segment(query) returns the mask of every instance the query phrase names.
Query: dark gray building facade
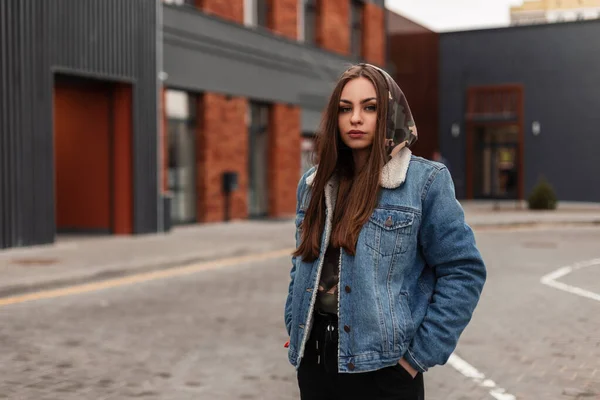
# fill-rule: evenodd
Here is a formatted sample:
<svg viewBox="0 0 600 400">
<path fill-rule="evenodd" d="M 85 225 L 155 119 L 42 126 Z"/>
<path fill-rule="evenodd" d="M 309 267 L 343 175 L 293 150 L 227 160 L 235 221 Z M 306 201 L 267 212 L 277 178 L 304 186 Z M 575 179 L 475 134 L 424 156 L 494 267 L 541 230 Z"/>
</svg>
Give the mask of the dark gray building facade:
<svg viewBox="0 0 600 400">
<path fill-rule="evenodd" d="M 116 200 L 125 210 L 116 210 L 114 194 L 117 190 L 111 178 L 101 194 L 106 197 L 100 211 L 88 204 L 77 205 L 80 215 L 103 213 L 101 223 L 78 226 L 69 222 L 70 215 L 65 215 L 65 229 L 121 231 L 140 233 L 157 231 L 160 227 L 157 169 L 158 164 L 157 153 L 157 2 L 145 0 L 52 0 L 48 1 L 26 0 L 2 0 L 0 7 L 0 248 L 51 243 L 60 227 L 57 182 L 57 140 L 56 133 L 58 111 L 61 121 L 68 123 L 68 105 L 76 104 L 77 94 L 67 88 L 64 96 L 57 87 L 78 81 L 94 87 L 98 98 L 106 98 L 107 120 L 114 116 L 114 85 L 122 85 L 128 92 L 130 114 L 123 117 L 131 127 L 131 142 L 123 145 L 130 163 L 126 168 L 132 174 L 130 195 Z M 86 143 L 92 146 L 93 141 L 86 141 L 86 130 L 66 125 L 63 130 L 72 137 L 78 137 L 80 148 L 72 150 L 71 155 L 86 151 Z M 76 176 L 67 159 L 63 159 L 64 172 L 73 175 L 64 179 L 66 186 L 70 177 L 84 182 L 83 170 Z M 107 125 L 106 144 L 115 143 L 116 131 Z M 124 226 L 114 227 L 120 212 L 129 217 Z M 106 177 L 115 173 L 113 163 L 106 161 L 107 170 L 100 173 Z M 57 111 L 55 99 L 64 97 L 65 109 Z M 63 208 L 68 211 L 73 204 L 64 203 Z M 114 158 L 114 152 L 107 148 L 107 154 Z M 72 109 L 76 115 L 82 109 Z"/>
<path fill-rule="evenodd" d="M 440 114 L 439 141 L 442 154 L 449 162 L 459 198 L 526 198 L 540 177 L 544 177 L 555 189 L 559 200 L 600 202 L 600 180 L 597 149 L 600 145 L 600 30 L 600 21 L 579 21 L 579 22 L 445 33 L 440 36 Z"/>
</svg>

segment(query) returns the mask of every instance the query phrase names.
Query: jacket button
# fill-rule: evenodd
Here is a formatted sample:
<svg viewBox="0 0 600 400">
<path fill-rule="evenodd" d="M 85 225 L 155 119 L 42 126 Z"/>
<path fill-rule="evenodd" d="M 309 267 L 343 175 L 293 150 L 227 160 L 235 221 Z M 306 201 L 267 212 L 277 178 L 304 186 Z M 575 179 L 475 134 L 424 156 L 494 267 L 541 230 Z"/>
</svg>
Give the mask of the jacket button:
<svg viewBox="0 0 600 400">
<path fill-rule="evenodd" d="M 385 222 L 385 226 L 387 227 L 391 227 L 393 225 L 393 221 L 391 216 L 388 216 L 387 220 Z"/>
<path fill-rule="evenodd" d="M 348 365 L 347 365 L 349 370 L 352 371 L 355 369 L 355 365 L 352 363 L 348 363 Z"/>
<path fill-rule="evenodd" d="M 305 325 L 301 324 L 299 326 L 300 329 L 304 329 Z"/>
<path fill-rule="evenodd" d="M 307 288 L 307 290 L 306 291 L 310 293 L 310 291 L 311 293 L 313 289 L 311 288 Z"/>
<path fill-rule="evenodd" d="M 346 293 L 350 293 L 351 291 L 351 290 L 350 286 L 345 286 L 345 291 Z"/>
<path fill-rule="evenodd" d="M 349 333 L 351 329 L 349 329 L 351 328 L 347 325 L 344 326 L 344 331 L 347 333 Z"/>
</svg>

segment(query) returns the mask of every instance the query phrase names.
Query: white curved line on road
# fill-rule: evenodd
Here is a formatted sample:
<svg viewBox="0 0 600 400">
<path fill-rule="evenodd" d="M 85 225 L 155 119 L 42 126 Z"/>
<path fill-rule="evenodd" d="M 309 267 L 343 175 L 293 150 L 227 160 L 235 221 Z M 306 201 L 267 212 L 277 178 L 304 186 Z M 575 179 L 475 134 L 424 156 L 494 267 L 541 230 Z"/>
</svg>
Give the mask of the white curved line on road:
<svg viewBox="0 0 600 400">
<path fill-rule="evenodd" d="M 600 301 L 600 294 L 596 293 L 574 286 L 573 286 L 557 281 L 557 279 L 561 278 L 577 270 L 594 266 L 600 265 L 600 258 L 586 261 L 563 267 L 551 273 L 544 276 L 540 280 L 542 284 L 577 295 L 588 298 L 593 300 Z"/>
<path fill-rule="evenodd" d="M 484 374 L 479 371 L 460 357 L 453 353 L 448 360 L 448 364 L 450 365 L 464 376 L 472 380 L 480 386 L 489 389 L 489 394 L 497 400 L 516 400 L 515 396 L 506 392 L 506 390 L 500 387 L 492 380 L 486 378 Z"/>
</svg>

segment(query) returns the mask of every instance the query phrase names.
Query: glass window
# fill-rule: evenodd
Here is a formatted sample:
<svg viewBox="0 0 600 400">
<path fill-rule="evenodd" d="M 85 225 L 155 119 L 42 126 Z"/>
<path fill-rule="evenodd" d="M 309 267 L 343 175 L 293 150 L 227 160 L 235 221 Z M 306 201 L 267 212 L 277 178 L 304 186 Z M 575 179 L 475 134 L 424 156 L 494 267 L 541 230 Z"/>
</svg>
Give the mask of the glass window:
<svg viewBox="0 0 600 400">
<path fill-rule="evenodd" d="M 489 125 L 481 125 L 475 127 L 474 143 L 476 167 L 473 174 L 475 194 L 475 198 L 508 199 L 518 199 L 519 167 L 518 159 L 519 141 L 519 129 L 517 125 L 506 124 L 501 126 Z"/>
<path fill-rule="evenodd" d="M 244 24 L 247 26 L 255 26 L 256 24 L 256 11 L 255 0 L 244 0 Z"/>
<path fill-rule="evenodd" d="M 248 174 L 249 174 L 248 197 L 249 216 L 254 218 L 259 217 L 266 217 L 268 214 L 268 129 L 269 105 L 263 103 L 251 102 L 249 106 L 249 128 L 248 126 L 249 139 Z"/>
<path fill-rule="evenodd" d="M 182 5 L 194 7 L 196 6 L 196 0 L 162 0 L 164 4 Z"/>
<path fill-rule="evenodd" d="M 302 138 L 301 145 L 301 174 L 303 174 L 309 170 L 310 168 L 314 166 L 314 134 L 310 133 L 304 133 Z"/>
<path fill-rule="evenodd" d="M 269 13 L 268 0 L 244 0 L 244 21 L 245 25 L 250 27 L 259 26 L 267 28 L 269 27 L 269 23 L 268 18 Z"/>
<path fill-rule="evenodd" d="M 197 113 L 198 101 L 197 96 L 183 91 L 167 90 L 166 94 L 168 159 L 168 188 L 172 196 L 171 209 L 171 219 L 174 224 L 196 222 L 196 206 L 197 202 L 196 183 L 196 151 Z"/>
<path fill-rule="evenodd" d="M 351 55 L 356 58 L 362 58 L 362 43 L 363 21 L 363 10 L 364 6 L 361 0 L 352 0 L 351 3 L 350 29 L 351 31 Z"/>
<path fill-rule="evenodd" d="M 268 18 L 269 10 L 267 2 L 267 0 L 256 0 L 256 8 L 257 20 L 256 22 L 257 26 L 266 27 L 264 28 L 269 28 L 269 23 Z"/>
<path fill-rule="evenodd" d="M 303 16 L 304 20 L 303 29 L 303 40 L 307 43 L 312 44 L 316 44 L 316 32 L 317 14 L 318 10 L 317 5 L 317 0 L 299 0 L 303 2 Z"/>
</svg>

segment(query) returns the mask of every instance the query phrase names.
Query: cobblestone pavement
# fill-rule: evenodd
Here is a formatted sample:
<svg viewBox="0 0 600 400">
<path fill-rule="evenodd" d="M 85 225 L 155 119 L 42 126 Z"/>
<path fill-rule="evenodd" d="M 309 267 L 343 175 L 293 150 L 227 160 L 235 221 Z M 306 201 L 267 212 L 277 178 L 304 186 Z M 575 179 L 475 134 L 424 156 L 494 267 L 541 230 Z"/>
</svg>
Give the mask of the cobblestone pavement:
<svg viewBox="0 0 600 400">
<path fill-rule="evenodd" d="M 600 258 L 600 228 L 583 229 L 527 230 L 508 232 L 492 232 L 478 235 L 478 241 L 488 265 L 488 280 L 479 306 L 457 349 L 458 354 L 519 399 L 600 399 L 600 302 L 540 284 L 541 277 L 562 267 L 583 261 Z M 600 295 L 597 278 L 600 265 L 576 271 L 577 273 L 559 280 L 568 280 L 570 285 L 586 286 Z"/>
<path fill-rule="evenodd" d="M 287 339 L 283 325 L 283 303 L 288 280 L 289 260 L 280 258 L 71 296 L 0 307 L 0 398 L 15 399 L 208 399 L 251 399 L 282 400 L 299 398 L 294 371 L 288 363 L 283 343 Z M 478 233 L 477 240 L 488 266 L 489 276 L 481 302 L 457 349 L 457 354 L 519 400 L 600 399 L 600 303 L 540 284 L 541 277 L 563 266 L 600 257 L 600 229 L 586 228 L 546 231 L 529 229 Z M 493 400 L 489 390 L 447 365 L 434 368 L 426 374 L 426 391 L 428 400 Z M 571 285 L 588 285 L 586 290 L 597 290 L 598 266 L 580 270 L 564 278 Z"/>
</svg>

